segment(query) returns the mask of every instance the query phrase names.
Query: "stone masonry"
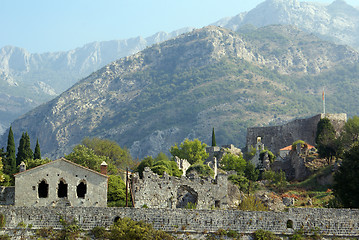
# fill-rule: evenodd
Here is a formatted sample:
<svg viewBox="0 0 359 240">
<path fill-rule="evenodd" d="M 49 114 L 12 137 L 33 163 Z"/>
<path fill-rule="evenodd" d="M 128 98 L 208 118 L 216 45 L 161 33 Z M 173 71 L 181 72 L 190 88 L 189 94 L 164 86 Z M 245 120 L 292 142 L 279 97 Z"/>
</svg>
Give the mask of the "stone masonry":
<svg viewBox="0 0 359 240">
<path fill-rule="evenodd" d="M 133 195 L 136 209 L 145 206 L 152 208 L 167 208 L 171 209 L 180 208 L 185 208 L 188 203 L 195 204 L 197 209 L 211 209 L 215 208 L 228 209 L 228 184 L 227 175 L 219 174 L 216 179 L 208 178 L 204 179 L 199 177 L 195 172 L 189 174 L 188 177 L 183 176 L 180 178 L 169 176 L 165 174 L 161 177 L 154 173 L 147 166 L 143 173 L 143 178 L 141 179 L 138 174 L 134 174 L 132 178 L 132 183 Z"/>
<path fill-rule="evenodd" d="M 105 175 L 89 169 L 62 158 L 43 165 L 15 174 L 15 206 L 66 206 L 97 207 L 107 207 L 107 185 L 108 177 Z"/>
<path fill-rule="evenodd" d="M 343 128 L 348 116 L 344 113 L 339 114 L 319 114 L 309 118 L 303 119 L 297 119 L 280 126 L 258 127 L 247 128 L 247 134 L 246 145 L 248 150 L 250 146 L 255 146 L 257 141 L 257 137 L 261 137 L 262 143 L 271 151 L 275 154 L 278 154 L 280 149 L 286 146 L 291 145 L 294 141 L 298 140 L 302 140 L 306 142 L 311 145 L 315 145 L 315 139 L 317 127 L 318 122 L 323 118 L 326 117 L 330 119 L 338 135 Z"/>
<path fill-rule="evenodd" d="M 86 230 L 90 230 L 97 226 L 110 227 L 116 219 L 126 217 L 130 218 L 137 221 L 141 220 L 153 224 L 154 228 L 170 232 L 183 231 L 189 233 L 193 233 L 214 232 L 221 228 L 234 230 L 246 234 L 250 234 L 257 230 L 261 229 L 270 231 L 278 235 L 286 235 L 293 234 L 295 230 L 303 229 L 304 230 L 319 229 L 322 236 L 341 237 L 359 237 L 359 210 L 347 209 L 307 209 L 289 208 L 287 212 L 257 212 L 230 210 L 198 210 L 176 209 L 113 208 L 91 207 L 67 207 L 63 208 L 55 207 L 25 207 L 3 206 L 0 209 L 0 214 L 4 215 L 6 219 L 5 230 L 18 229 L 18 224 L 22 222 L 27 225 L 31 224 L 33 229 L 37 229 L 45 227 L 52 227 L 59 230 L 62 226 L 59 221 L 60 216 L 67 220 L 77 220 L 82 229 Z"/>
</svg>

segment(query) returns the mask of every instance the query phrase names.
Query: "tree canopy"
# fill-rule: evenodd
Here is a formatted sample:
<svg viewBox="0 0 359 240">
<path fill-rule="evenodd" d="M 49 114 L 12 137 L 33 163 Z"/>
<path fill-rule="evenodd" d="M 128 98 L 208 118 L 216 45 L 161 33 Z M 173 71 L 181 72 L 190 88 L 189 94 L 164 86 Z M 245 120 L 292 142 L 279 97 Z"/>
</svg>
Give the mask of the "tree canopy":
<svg viewBox="0 0 359 240">
<path fill-rule="evenodd" d="M 317 127 L 316 138 L 315 140 L 317 144 L 318 153 L 320 157 L 325 158 L 329 161 L 331 161 L 332 157 L 336 155 L 337 152 L 339 147 L 338 142 L 336 138 L 336 134 L 335 130 L 333 126 L 328 118 L 322 118 L 318 123 Z"/>
<path fill-rule="evenodd" d="M 170 152 L 174 158 L 176 156 L 181 159 L 185 159 L 191 164 L 193 164 L 197 162 L 203 162 L 209 156 L 207 152 L 206 151 L 206 144 L 202 144 L 200 140 L 196 139 L 192 141 L 188 140 L 190 139 L 186 139 L 181 143 L 179 147 L 178 147 L 177 143 L 176 145 L 171 147 Z"/>
<path fill-rule="evenodd" d="M 9 175 L 14 174 L 16 171 L 16 156 L 15 154 L 16 150 L 12 128 L 11 126 L 9 132 L 8 137 L 7 146 L 5 166 L 4 172 Z"/>
<path fill-rule="evenodd" d="M 226 154 L 222 159 L 220 163 L 220 165 L 222 169 L 227 171 L 234 170 L 240 175 L 242 174 L 243 176 L 246 165 L 246 161 L 242 158 L 244 157 L 232 154 Z"/>
<path fill-rule="evenodd" d="M 182 170 L 179 169 L 175 161 L 169 160 L 169 159 L 164 153 L 160 152 L 155 159 L 150 156 L 144 158 L 138 166 L 136 170 L 139 174 L 142 179 L 143 175 L 143 172 L 145 168 L 146 167 L 150 167 L 151 170 L 159 175 L 163 175 L 164 172 L 171 176 L 175 176 L 180 177 L 182 174 Z"/>
<path fill-rule="evenodd" d="M 136 165 L 135 164 L 129 152 L 126 148 L 122 148 L 115 142 L 107 139 L 93 138 L 87 138 L 83 139 L 82 144 L 83 145 L 89 149 L 92 149 L 94 153 L 98 156 L 103 156 L 107 157 L 110 161 L 109 162 L 116 166 L 118 168 L 120 168 L 124 170 L 128 167 L 128 168 L 132 168 Z"/>
<path fill-rule="evenodd" d="M 335 195 L 338 196 L 341 201 L 345 207 L 355 208 L 359 208 L 359 174 L 358 176 L 359 168 L 359 144 L 357 144 L 344 154 L 344 157 L 338 171 L 334 176 L 335 183 L 333 187 Z"/>
</svg>

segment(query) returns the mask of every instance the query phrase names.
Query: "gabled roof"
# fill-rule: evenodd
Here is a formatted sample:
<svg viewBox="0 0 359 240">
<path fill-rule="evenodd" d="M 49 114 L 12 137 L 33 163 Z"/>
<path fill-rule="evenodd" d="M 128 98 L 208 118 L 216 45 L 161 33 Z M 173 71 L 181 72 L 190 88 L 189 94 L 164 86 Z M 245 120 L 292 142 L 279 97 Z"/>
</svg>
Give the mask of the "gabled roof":
<svg viewBox="0 0 359 240">
<path fill-rule="evenodd" d="M 281 149 L 279 150 L 282 151 L 291 151 L 292 149 L 292 145 L 290 145 Z M 315 148 L 315 147 L 307 143 L 305 144 L 307 145 L 309 150 L 313 148 Z"/>
<path fill-rule="evenodd" d="M 41 165 L 38 166 L 34 168 L 32 168 L 23 172 L 21 172 L 14 174 L 15 177 L 19 175 L 33 171 L 33 170 L 48 166 L 61 161 L 75 166 L 86 170 L 90 172 L 92 172 L 101 176 L 108 178 L 108 176 L 100 173 L 98 172 L 83 166 L 70 161 L 62 157 L 62 158 L 55 160 L 52 161 L 48 163 Z"/>
</svg>

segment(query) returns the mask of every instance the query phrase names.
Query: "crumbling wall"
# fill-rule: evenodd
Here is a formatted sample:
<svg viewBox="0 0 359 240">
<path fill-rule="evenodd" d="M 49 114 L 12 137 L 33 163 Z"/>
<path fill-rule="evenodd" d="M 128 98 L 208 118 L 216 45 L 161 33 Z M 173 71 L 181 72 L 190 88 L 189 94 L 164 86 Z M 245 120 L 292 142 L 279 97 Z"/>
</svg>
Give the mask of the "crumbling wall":
<svg viewBox="0 0 359 240">
<path fill-rule="evenodd" d="M 145 168 L 142 180 L 137 173 L 132 178 L 132 185 L 135 207 L 140 208 L 144 206 L 151 208 L 168 208 L 172 209 L 179 208 L 183 208 L 187 206 L 188 202 L 195 204 L 197 209 L 206 209 L 217 208 L 228 209 L 228 201 L 227 197 L 228 185 L 227 175 L 219 174 L 215 179 L 209 178 L 205 179 L 201 178 L 196 174 L 192 174 L 188 177 L 183 176 L 180 178 L 169 176 L 165 174 L 161 177 L 151 171 L 150 168 Z"/>
<path fill-rule="evenodd" d="M 5 187 L 1 186 L 0 189 L 0 205 L 14 205 L 15 199 L 15 187 L 11 186 L 12 187 Z"/>
<path fill-rule="evenodd" d="M 309 118 L 303 119 L 297 119 L 280 126 L 258 127 L 247 128 L 247 132 L 246 145 L 248 150 L 250 146 L 255 146 L 257 141 L 257 137 L 261 137 L 262 143 L 271 151 L 275 154 L 278 154 L 280 149 L 287 146 L 292 144 L 295 141 L 300 139 L 306 142 L 311 145 L 315 145 L 315 141 L 317 126 L 318 122 L 323 118 L 326 117 L 330 119 L 338 135 L 340 133 L 347 119 L 347 115 L 344 113 L 340 114 L 319 114 Z"/>
<path fill-rule="evenodd" d="M 75 218 L 83 230 L 90 230 L 97 226 L 110 227 L 116 219 L 126 217 L 130 218 L 137 221 L 141 220 L 153 224 L 155 229 L 163 230 L 169 232 L 176 232 L 181 231 L 189 233 L 195 233 L 214 232 L 221 228 L 234 230 L 244 234 L 250 234 L 259 229 L 267 230 L 279 235 L 293 234 L 295 230 L 303 229 L 305 230 L 318 229 L 321 234 L 325 236 L 338 237 L 359 237 L 359 210 L 347 209 L 316 209 L 310 208 L 306 209 L 294 208 L 289 208 L 287 212 L 259 212 L 223 210 L 152 209 L 124 208 L 80 207 L 69 207 L 65 208 L 51 207 L 24 207 L 4 206 L 0 208 L 0 213 L 6 217 L 6 222 L 5 229 L 9 230 L 14 229 L 18 229 L 18 224 L 22 222 L 27 225 L 32 224 L 32 229 L 37 229 L 45 227 L 52 227 L 59 230 L 62 226 L 59 221 L 60 216 L 67 220 L 71 220 Z"/>
</svg>

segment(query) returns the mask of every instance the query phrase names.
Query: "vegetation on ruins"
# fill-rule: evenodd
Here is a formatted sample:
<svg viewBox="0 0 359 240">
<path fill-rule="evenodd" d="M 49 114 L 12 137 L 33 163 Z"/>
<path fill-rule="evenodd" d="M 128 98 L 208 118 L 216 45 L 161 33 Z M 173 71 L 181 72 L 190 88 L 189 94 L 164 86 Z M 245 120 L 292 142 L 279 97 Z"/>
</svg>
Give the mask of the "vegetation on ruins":
<svg viewBox="0 0 359 240">
<path fill-rule="evenodd" d="M 161 176 L 166 172 L 168 175 L 180 177 L 182 174 L 182 170 L 179 169 L 176 163 L 168 158 L 165 154 L 161 152 L 154 158 L 150 156 L 144 158 L 137 167 L 135 171 L 138 172 L 140 177 L 142 178 L 143 176 L 143 172 L 146 167 L 148 167 L 155 173 L 156 173 Z"/>
<path fill-rule="evenodd" d="M 191 164 L 193 164 L 199 162 L 203 162 L 209 156 L 207 152 L 206 151 L 206 144 L 197 139 L 195 139 L 192 141 L 188 140 L 190 139 L 186 139 L 179 145 L 175 144 L 176 145 L 171 147 L 170 152 L 171 153 L 173 157 L 177 157 L 181 159 L 185 159 Z"/>
<path fill-rule="evenodd" d="M 253 194 L 250 194 L 243 196 L 242 200 L 238 206 L 239 211 L 240 210 L 247 211 L 268 211 L 268 208 L 260 199 L 256 198 Z"/>
<path fill-rule="evenodd" d="M 253 234 L 253 239 L 256 240 L 279 240 L 282 239 L 278 237 L 273 233 L 269 231 L 263 230 L 260 229 L 260 230 L 255 231 Z"/>
<path fill-rule="evenodd" d="M 328 118 L 323 118 L 318 122 L 316 135 L 316 139 L 315 139 L 317 146 L 319 156 L 327 159 L 329 164 L 331 162 L 333 157 L 336 156 L 339 146 L 336 136 L 336 134 L 333 126 Z"/>
<path fill-rule="evenodd" d="M 344 157 L 340 167 L 334 177 L 335 183 L 333 187 L 335 195 L 339 198 L 345 207 L 355 208 L 359 208 L 359 174 L 358 176 L 359 168 L 359 145 L 357 144 L 344 154 Z"/>
</svg>

